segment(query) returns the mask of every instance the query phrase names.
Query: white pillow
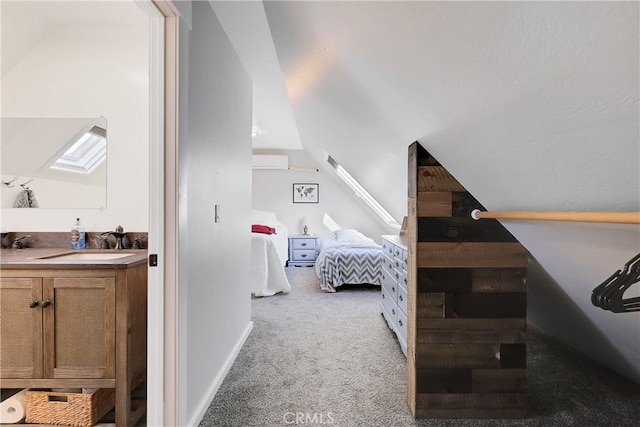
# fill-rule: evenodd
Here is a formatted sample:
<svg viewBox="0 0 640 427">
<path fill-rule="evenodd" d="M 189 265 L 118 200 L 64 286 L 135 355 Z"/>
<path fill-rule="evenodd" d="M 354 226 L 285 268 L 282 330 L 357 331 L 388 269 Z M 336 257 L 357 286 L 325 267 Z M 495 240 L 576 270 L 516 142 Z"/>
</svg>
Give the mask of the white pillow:
<svg viewBox="0 0 640 427">
<path fill-rule="evenodd" d="M 255 224 L 264 225 L 274 228 L 278 227 L 278 221 L 275 213 L 270 211 L 257 210 L 253 209 L 251 213 L 251 224 Z"/>
<path fill-rule="evenodd" d="M 363 234 L 358 231 L 354 229 L 341 229 L 336 231 L 336 241 L 341 242 L 359 242 L 368 239 Z"/>
</svg>

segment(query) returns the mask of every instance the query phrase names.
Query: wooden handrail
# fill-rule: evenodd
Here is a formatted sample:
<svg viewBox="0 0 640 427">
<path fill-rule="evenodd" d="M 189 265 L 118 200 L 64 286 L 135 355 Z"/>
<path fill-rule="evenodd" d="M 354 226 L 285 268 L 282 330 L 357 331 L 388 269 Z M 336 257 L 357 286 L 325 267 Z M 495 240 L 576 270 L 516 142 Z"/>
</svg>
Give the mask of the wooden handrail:
<svg viewBox="0 0 640 427">
<path fill-rule="evenodd" d="M 554 221 L 579 222 L 606 223 L 635 224 L 640 224 L 640 212 L 547 212 L 525 211 L 484 211 L 475 210 L 471 212 L 472 219 L 506 219 L 529 220 Z"/>
</svg>

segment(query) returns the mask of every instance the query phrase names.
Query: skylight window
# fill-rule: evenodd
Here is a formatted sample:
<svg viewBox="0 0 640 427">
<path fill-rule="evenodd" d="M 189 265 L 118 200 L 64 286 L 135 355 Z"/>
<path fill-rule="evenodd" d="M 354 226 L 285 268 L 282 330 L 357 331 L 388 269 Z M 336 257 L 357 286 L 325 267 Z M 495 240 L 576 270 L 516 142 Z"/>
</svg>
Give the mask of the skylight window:
<svg viewBox="0 0 640 427">
<path fill-rule="evenodd" d="M 355 193 L 359 197 L 388 225 L 394 228 L 401 229 L 400 225 L 386 209 L 368 192 L 364 188 L 355 178 L 351 175 L 334 159 L 329 155 L 327 155 L 327 162 L 335 169 L 337 176 L 351 188 Z"/>
<path fill-rule="evenodd" d="M 55 161 L 49 168 L 52 169 L 81 174 L 89 175 L 106 160 L 106 130 L 94 125 L 89 131 L 80 134 L 80 137 L 76 140 L 70 142 L 71 146 L 59 157 Z"/>
</svg>

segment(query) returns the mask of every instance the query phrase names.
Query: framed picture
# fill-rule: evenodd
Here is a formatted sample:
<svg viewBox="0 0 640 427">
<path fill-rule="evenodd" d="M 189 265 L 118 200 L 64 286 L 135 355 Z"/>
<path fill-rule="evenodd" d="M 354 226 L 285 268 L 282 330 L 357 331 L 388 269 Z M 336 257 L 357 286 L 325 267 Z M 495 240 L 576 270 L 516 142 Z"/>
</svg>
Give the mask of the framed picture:
<svg viewBox="0 0 640 427">
<path fill-rule="evenodd" d="M 319 184 L 315 183 L 293 183 L 293 203 L 319 203 Z"/>
</svg>

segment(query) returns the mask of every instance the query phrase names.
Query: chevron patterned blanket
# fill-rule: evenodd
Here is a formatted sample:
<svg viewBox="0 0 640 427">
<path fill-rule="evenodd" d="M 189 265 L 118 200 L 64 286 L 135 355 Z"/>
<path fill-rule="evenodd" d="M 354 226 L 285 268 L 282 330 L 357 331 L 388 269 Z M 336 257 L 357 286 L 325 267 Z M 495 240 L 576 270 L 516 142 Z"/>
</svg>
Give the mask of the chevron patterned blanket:
<svg viewBox="0 0 640 427">
<path fill-rule="evenodd" d="M 315 269 L 323 292 L 335 292 L 336 288 L 344 284 L 381 284 L 381 268 L 383 260 L 383 254 L 381 246 L 375 244 L 347 242 L 336 242 L 323 246 L 316 260 Z"/>
</svg>

